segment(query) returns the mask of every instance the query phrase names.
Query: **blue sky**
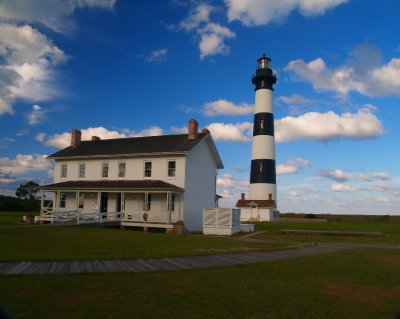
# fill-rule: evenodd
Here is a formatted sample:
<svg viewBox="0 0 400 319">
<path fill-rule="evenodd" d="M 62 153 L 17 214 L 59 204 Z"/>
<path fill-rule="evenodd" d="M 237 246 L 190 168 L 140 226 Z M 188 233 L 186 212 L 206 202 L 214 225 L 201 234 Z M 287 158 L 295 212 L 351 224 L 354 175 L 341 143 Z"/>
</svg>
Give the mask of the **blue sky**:
<svg viewBox="0 0 400 319">
<path fill-rule="evenodd" d="M 272 58 L 272 64 L 278 78 L 274 93 L 278 202 L 279 209 L 284 212 L 359 214 L 399 214 L 400 199 L 399 138 L 400 57 L 399 20 L 400 2 L 393 0 L 320 0 L 252 0 L 199 1 L 45 0 L 0 0 L 0 193 L 11 195 L 20 184 L 32 179 L 42 184 L 52 182 L 52 167 L 46 156 L 69 144 L 71 128 L 79 128 L 85 140 L 93 135 L 108 138 L 180 133 L 186 131 L 189 118 L 196 118 L 201 128 L 206 127 L 210 129 L 225 166 L 218 174 L 218 191 L 223 197 L 222 206 L 233 206 L 242 192 L 248 194 L 254 95 L 251 79 L 257 60 L 263 53 Z"/>
</svg>

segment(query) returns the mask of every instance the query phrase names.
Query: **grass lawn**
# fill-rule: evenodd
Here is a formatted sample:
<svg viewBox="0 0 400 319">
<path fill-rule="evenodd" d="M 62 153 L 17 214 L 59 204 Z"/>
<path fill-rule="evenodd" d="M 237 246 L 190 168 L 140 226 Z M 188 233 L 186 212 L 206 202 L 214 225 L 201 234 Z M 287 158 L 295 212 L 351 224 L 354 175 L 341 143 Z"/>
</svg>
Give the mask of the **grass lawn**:
<svg viewBox="0 0 400 319">
<path fill-rule="evenodd" d="M 392 249 L 378 249 L 364 248 L 353 250 L 245 266 L 214 269 L 165 272 L 121 274 L 101 274 L 36 276 L 0 276 L 0 299 L 5 309 L 16 318 L 273 318 L 320 318 L 373 319 L 396 318 L 400 313 L 400 251 Z"/>
<path fill-rule="evenodd" d="M 0 303 L 14 318 L 250 318 L 400 318 L 400 249 L 359 248 L 333 253 L 236 267 L 168 272 L 60 275 L 0 276 Z M 262 251 L 293 248 L 329 242 L 339 242 L 400 245 L 400 224 L 380 221 L 365 222 L 348 220 L 329 222 L 325 224 L 271 223 L 256 223 L 256 230 L 265 232 L 247 239 L 241 234 L 234 236 L 175 236 L 162 233 L 145 233 L 137 231 L 98 228 L 83 226 L 43 226 L 22 224 L 22 214 L 0 212 L 0 261 L 34 260 L 109 259 L 127 259 L 209 254 L 222 252 L 245 251 Z M 333 231 L 360 231 L 383 232 L 385 237 L 362 237 L 280 234 L 281 229 L 299 229 Z"/>
</svg>

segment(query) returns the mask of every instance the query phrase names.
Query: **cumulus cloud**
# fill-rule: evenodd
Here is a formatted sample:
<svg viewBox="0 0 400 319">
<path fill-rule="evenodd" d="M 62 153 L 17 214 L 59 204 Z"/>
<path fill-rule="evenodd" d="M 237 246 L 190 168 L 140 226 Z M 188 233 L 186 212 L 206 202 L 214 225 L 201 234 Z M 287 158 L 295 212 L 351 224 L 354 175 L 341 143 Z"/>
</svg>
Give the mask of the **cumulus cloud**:
<svg viewBox="0 0 400 319">
<path fill-rule="evenodd" d="M 346 174 L 341 170 L 337 169 L 333 170 L 325 170 L 321 172 L 321 176 L 331 179 L 338 182 L 345 182 L 351 179 L 350 175 Z"/>
<path fill-rule="evenodd" d="M 392 95 L 400 95 L 400 58 L 392 58 L 387 64 L 382 64 L 380 60 L 380 53 L 374 48 L 370 46 L 365 45 L 357 47 L 351 54 L 351 58 L 343 65 L 336 68 L 329 68 L 321 57 L 307 63 L 300 59 L 289 62 L 285 69 L 293 74 L 300 80 L 310 83 L 316 90 L 323 91 L 329 91 L 337 93 L 340 97 L 345 97 L 351 92 L 356 92 L 370 97 Z"/>
<path fill-rule="evenodd" d="M 133 131 L 128 129 L 124 129 L 121 133 L 115 130 L 109 130 L 103 127 L 98 127 L 83 129 L 81 130 L 82 136 L 82 140 L 90 140 L 92 136 L 97 136 L 103 139 L 110 139 L 130 137 L 149 136 L 155 136 L 163 134 L 163 130 L 156 126 L 152 126 L 152 127 L 138 131 Z M 56 134 L 48 136 L 44 133 L 40 133 L 36 135 L 35 139 L 43 143 L 48 146 L 59 148 L 64 148 L 70 145 L 71 141 L 71 133 L 67 132 L 63 132 L 65 133 Z"/>
<path fill-rule="evenodd" d="M 296 174 L 300 171 L 306 167 L 310 166 L 310 161 L 305 159 L 290 157 L 285 164 L 278 165 L 276 168 L 276 173 L 281 175 L 286 174 Z"/>
<path fill-rule="evenodd" d="M 219 201 L 220 207 L 234 207 L 234 206 L 241 195 L 241 193 L 245 193 L 248 192 L 249 186 L 249 178 L 239 178 L 233 175 L 225 173 L 217 178 L 217 193 L 224 197 Z"/>
<path fill-rule="evenodd" d="M 54 67 L 67 59 L 66 55 L 47 38 L 46 36 L 29 26 L 21 26 L 5 23 L 0 23 L 0 59 L 1 63 L 0 68 L 0 115 L 7 113 L 13 114 L 12 104 L 17 99 L 22 99 L 34 101 L 40 101 L 47 100 L 58 94 L 58 90 L 54 84 L 55 72 Z"/>
<path fill-rule="evenodd" d="M 332 191 L 339 192 L 351 192 L 355 191 L 360 190 L 360 186 L 354 185 L 342 184 L 334 183 L 336 184 L 331 184 L 330 188 Z"/>
<path fill-rule="evenodd" d="M 220 24 L 212 22 L 210 19 L 210 14 L 218 9 L 211 5 L 205 3 L 201 3 L 189 11 L 189 15 L 176 26 L 172 27 L 178 30 L 182 30 L 190 33 L 194 32 L 199 39 L 200 58 L 202 59 L 208 56 L 219 54 L 223 54 L 225 55 L 229 53 L 229 47 L 225 44 L 225 40 L 236 36 L 235 33 L 228 28 Z"/>
<path fill-rule="evenodd" d="M 206 26 L 198 30 L 198 35 L 199 33 L 201 39 L 199 44 L 200 54 L 200 58 L 202 59 L 208 56 L 217 54 L 221 54 L 225 55 L 229 54 L 230 49 L 225 43 L 225 39 L 232 38 L 236 36 L 230 29 L 219 24 L 213 23 L 207 23 Z"/>
<path fill-rule="evenodd" d="M 229 21 L 238 20 L 247 26 L 253 26 L 264 25 L 272 23 L 282 23 L 293 11 L 297 10 L 304 16 L 314 16 L 323 15 L 326 11 L 346 2 L 349 0 L 327 0 L 323 1 L 315 0 L 290 0 L 286 1 L 274 0 L 267 1 L 263 0 L 225 0 L 225 3 L 228 8 L 228 13 L 227 13 Z"/>
<path fill-rule="evenodd" d="M 386 181 L 384 180 L 389 180 L 390 178 L 389 174 L 385 172 L 375 172 L 373 173 L 365 173 L 359 174 L 359 178 L 362 180 L 366 181 L 379 180 Z"/>
<path fill-rule="evenodd" d="M 250 140 L 252 135 L 253 124 L 249 122 L 245 122 L 236 124 L 216 123 L 212 123 L 206 127 L 210 130 L 210 131 L 214 140 L 233 142 L 246 142 Z"/>
<path fill-rule="evenodd" d="M 208 116 L 223 115 L 243 115 L 250 114 L 254 112 L 254 105 L 244 103 L 237 105 L 229 101 L 223 99 L 219 99 L 219 100 L 208 102 L 203 105 L 203 111 L 204 115 Z"/>
<path fill-rule="evenodd" d="M 26 173 L 28 171 L 36 171 L 47 170 L 52 168 L 50 161 L 46 159 L 47 155 L 36 154 L 28 155 L 19 154 L 13 159 L 6 157 L 0 157 L 0 167 L 2 174 L 6 174 L 19 175 Z"/>
<path fill-rule="evenodd" d="M 332 111 L 324 113 L 314 112 L 310 112 L 297 117 L 288 116 L 275 121 L 275 136 L 277 142 L 284 142 L 293 141 L 301 139 L 307 139 L 319 141 L 326 141 L 338 138 L 345 137 L 355 139 L 363 139 L 376 137 L 383 135 L 383 126 L 381 122 L 372 112 L 371 107 L 361 109 L 355 113 L 349 113 L 337 114 Z"/>
<path fill-rule="evenodd" d="M 75 25 L 70 16 L 78 9 L 88 8 L 93 9 L 97 8 L 107 10 L 111 10 L 117 0 L 65 0 L 61 1 L 57 0 L 37 0 L 33 1 L 29 0 L 3 0 L 0 4 L 0 21 L 5 21 L 21 23 L 20 22 L 31 24 L 34 23 L 39 23 L 54 31 L 62 33 L 67 33 L 74 29 Z"/>
</svg>

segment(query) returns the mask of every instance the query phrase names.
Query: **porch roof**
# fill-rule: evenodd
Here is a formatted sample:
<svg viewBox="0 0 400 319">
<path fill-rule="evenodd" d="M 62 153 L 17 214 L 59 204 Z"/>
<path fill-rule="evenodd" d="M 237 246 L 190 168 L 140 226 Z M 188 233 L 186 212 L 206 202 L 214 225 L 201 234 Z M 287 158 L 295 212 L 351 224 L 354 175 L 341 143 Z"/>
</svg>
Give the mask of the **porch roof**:
<svg viewBox="0 0 400 319">
<path fill-rule="evenodd" d="M 97 181 L 68 181 L 52 184 L 40 186 L 40 189 L 45 191 L 62 190 L 101 190 L 105 191 L 106 190 L 113 191 L 117 190 L 146 191 L 154 190 L 159 191 L 168 191 L 183 192 L 183 189 L 169 183 L 159 180 L 101 180 Z"/>
</svg>

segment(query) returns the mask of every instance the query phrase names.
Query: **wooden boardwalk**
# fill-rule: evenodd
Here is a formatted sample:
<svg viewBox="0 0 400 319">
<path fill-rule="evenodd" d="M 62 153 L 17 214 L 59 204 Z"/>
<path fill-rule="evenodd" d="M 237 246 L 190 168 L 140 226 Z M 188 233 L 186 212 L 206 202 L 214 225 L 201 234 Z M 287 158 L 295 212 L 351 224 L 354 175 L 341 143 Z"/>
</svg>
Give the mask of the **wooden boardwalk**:
<svg viewBox="0 0 400 319">
<path fill-rule="evenodd" d="M 172 271 L 207 268 L 232 266 L 259 263 L 313 255 L 324 253 L 328 253 L 358 247 L 358 245 L 344 244 L 327 244 L 310 247 L 307 247 L 296 250 L 292 250 L 268 252 L 249 252 L 222 254 L 202 256 L 196 256 L 176 257 L 153 259 L 121 260 L 93 260 L 71 261 L 53 261 L 35 262 L 30 261 L 12 262 L 0 262 L 0 275 L 22 275 L 45 274 L 63 274 L 96 273 L 135 272 L 164 271 Z"/>
</svg>

